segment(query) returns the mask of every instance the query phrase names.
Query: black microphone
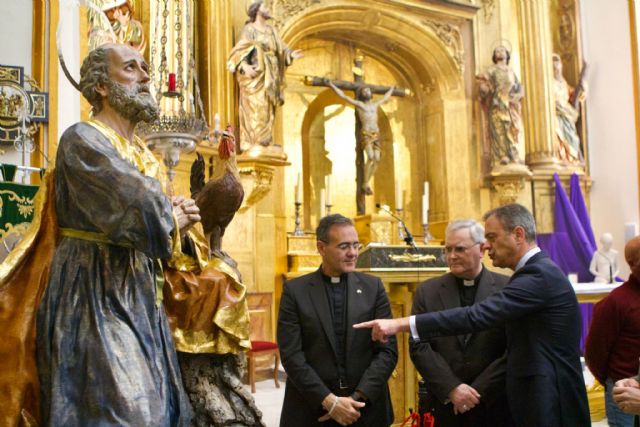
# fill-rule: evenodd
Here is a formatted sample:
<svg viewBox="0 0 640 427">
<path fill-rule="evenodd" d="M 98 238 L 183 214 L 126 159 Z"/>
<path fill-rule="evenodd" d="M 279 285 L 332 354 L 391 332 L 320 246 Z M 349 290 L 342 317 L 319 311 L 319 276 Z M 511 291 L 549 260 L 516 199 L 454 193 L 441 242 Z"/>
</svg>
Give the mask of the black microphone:
<svg viewBox="0 0 640 427">
<path fill-rule="evenodd" d="M 375 208 L 381 209 L 386 212 L 390 214 L 394 219 L 398 220 L 403 227 L 406 236 L 404 239 L 405 243 L 417 250 L 417 248 L 415 244 L 414 239 L 411 233 L 407 227 L 405 223 L 400 217 L 396 215 L 389 209 L 387 207 L 377 203 Z"/>
</svg>

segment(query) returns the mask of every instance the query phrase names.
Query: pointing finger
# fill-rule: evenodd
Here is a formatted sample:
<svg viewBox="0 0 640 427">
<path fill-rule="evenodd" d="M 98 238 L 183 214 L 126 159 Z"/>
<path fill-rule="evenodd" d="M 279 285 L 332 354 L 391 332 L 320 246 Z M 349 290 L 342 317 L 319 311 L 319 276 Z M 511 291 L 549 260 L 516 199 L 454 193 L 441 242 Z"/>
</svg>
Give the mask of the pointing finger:
<svg viewBox="0 0 640 427">
<path fill-rule="evenodd" d="M 366 321 L 368 322 L 364 322 L 352 325 L 354 326 L 352 327 L 356 329 L 373 328 L 375 324 L 375 321 Z"/>
</svg>

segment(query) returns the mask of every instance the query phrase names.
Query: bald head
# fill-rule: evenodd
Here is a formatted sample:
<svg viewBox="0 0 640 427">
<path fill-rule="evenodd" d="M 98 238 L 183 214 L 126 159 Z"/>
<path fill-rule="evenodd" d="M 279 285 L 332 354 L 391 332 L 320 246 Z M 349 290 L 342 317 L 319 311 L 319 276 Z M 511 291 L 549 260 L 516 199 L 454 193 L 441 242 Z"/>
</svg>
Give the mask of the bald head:
<svg viewBox="0 0 640 427">
<path fill-rule="evenodd" d="M 640 279 L 640 236 L 637 236 L 629 241 L 625 246 L 625 259 L 629 266 L 632 273 L 636 278 Z"/>
</svg>

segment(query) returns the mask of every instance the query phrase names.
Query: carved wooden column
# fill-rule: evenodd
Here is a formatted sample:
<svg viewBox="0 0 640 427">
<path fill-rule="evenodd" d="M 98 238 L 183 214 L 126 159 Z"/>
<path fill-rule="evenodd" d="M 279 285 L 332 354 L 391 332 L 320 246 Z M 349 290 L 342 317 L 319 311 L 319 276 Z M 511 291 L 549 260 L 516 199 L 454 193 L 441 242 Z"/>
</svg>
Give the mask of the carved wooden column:
<svg viewBox="0 0 640 427">
<path fill-rule="evenodd" d="M 549 0 L 517 0 L 519 24 L 521 29 L 520 50 L 523 71 L 522 78 L 525 90 L 523 118 L 525 135 L 526 153 L 525 162 L 535 174 L 538 169 L 547 170 L 557 168 L 558 162 L 554 155 L 555 127 L 555 106 L 553 96 L 553 80 L 551 59 L 552 49 L 549 15 Z"/>
<path fill-rule="evenodd" d="M 231 4 L 233 0 L 209 1 L 197 2 L 197 39 L 198 49 L 200 53 L 196 59 L 199 71 L 200 85 L 204 107 L 208 122 L 213 126 L 215 113 L 219 113 L 223 129 L 227 123 L 234 123 L 235 105 L 235 96 L 233 74 L 227 70 L 226 64 L 228 55 L 233 46 L 233 21 Z"/>
<path fill-rule="evenodd" d="M 556 124 L 553 75 L 552 70 L 552 36 L 549 16 L 551 8 L 549 0 L 517 0 L 517 5 L 520 34 L 520 52 L 522 61 L 523 79 L 525 90 L 523 116 L 526 152 L 525 161 L 533 173 L 531 182 L 529 199 L 525 205 L 531 208 L 536 218 L 539 232 L 553 232 L 553 213 L 555 196 L 552 190 L 553 181 L 552 174 L 561 168 L 561 164 L 555 155 L 555 128 Z"/>
</svg>

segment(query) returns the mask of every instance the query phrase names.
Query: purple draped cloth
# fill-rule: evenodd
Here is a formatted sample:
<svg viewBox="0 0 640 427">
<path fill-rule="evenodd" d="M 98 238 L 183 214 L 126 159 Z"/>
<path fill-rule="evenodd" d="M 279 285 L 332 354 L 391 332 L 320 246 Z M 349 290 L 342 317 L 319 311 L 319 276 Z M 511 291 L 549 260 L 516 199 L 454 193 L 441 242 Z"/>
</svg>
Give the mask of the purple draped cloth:
<svg viewBox="0 0 640 427">
<path fill-rule="evenodd" d="M 591 226 L 589 214 L 582 193 L 578 176 L 575 172 L 571 177 L 570 182 L 570 203 L 573 208 L 586 236 L 592 247 L 594 252 L 597 250 L 596 242 L 593 231 Z"/>
<path fill-rule="evenodd" d="M 538 244 L 566 274 L 577 273 L 580 282 L 591 282 L 595 278 L 589 271 L 589 267 L 592 256 L 597 249 L 587 210 L 579 184 L 579 177 L 574 173 L 571 178 L 571 201 L 568 197 L 561 183 L 558 175 L 554 174 L 555 187 L 554 232 L 547 234 L 539 234 L 537 240 Z M 581 349 L 584 350 L 584 342 L 592 316 L 593 304 L 581 304 L 582 326 Z"/>
</svg>

